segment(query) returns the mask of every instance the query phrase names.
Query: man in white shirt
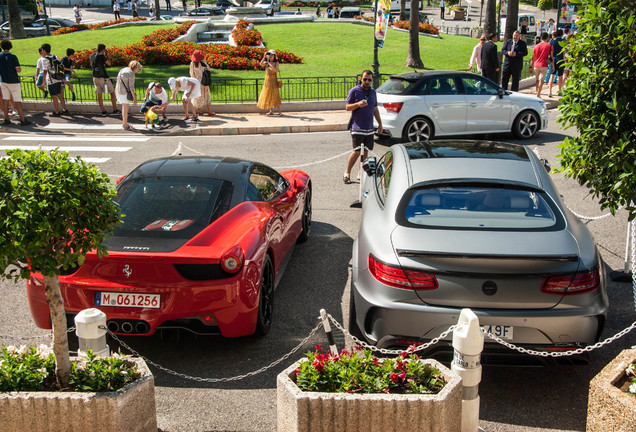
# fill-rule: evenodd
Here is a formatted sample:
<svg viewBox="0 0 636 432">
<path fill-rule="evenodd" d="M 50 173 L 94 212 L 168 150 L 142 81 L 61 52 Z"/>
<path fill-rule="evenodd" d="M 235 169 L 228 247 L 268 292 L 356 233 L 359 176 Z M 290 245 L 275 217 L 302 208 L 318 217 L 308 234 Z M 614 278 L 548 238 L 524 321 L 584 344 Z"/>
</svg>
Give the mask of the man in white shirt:
<svg viewBox="0 0 636 432">
<path fill-rule="evenodd" d="M 445 18 L 445 8 L 446 2 L 445 0 L 441 0 L 439 5 L 440 7 L 440 19 L 444 20 Z"/>
<path fill-rule="evenodd" d="M 162 123 L 167 121 L 166 115 L 168 104 L 168 97 L 166 92 L 160 82 L 151 82 L 148 87 L 144 98 L 144 102 L 141 108 L 141 113 L 145 115 L 149 110 L 158 115 L 162 115 Z M 146 128 L 148 123 L 148 116 L 146 115 Z M 151 127 L 155 128 L 154 123 Z"/>
</svg>

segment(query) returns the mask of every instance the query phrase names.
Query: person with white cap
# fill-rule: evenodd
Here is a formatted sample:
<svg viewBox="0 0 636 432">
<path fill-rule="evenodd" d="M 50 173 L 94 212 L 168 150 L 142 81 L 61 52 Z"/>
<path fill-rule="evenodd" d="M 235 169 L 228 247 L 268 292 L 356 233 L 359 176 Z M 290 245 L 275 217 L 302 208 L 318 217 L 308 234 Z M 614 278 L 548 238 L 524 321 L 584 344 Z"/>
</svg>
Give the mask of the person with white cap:
<svg viewBox="0 0 636 432">
<path fill-rule="evenodd" d="M 171 97 L 169 103 L 175 100 L 179 91 L 183 91 L 182 101 L 185 112 L 185 116 L 183 120 L 187 123 L 194 121 L 198 121 L 198 117 L 192 101 L 194 99 L 201 96 L 201 87 L 200 83 L 196 78 L 184 77 L 179 77 L 177 78 L 171 77 L 167 80 L 171 90 Z M 190 118 L 190 111 L 192 114 L 192 118 Z"/>
<path fill-rule="evenodd" d="M 260 63 L 260 65 L 266 69 L 266 74 L 263 86 L 257 104 L 257 108 L 269 110 L 266 115 L 273 115 L 274 113 L 273 109 L 278 107 L 278 115 L 281 116 L 281 107 L 282 103 L 279 90 L 279 82 L 277 76 L 279 72 L 279 61 L 275 50 L 271 49 L 265 53 Z"/>
</svg>

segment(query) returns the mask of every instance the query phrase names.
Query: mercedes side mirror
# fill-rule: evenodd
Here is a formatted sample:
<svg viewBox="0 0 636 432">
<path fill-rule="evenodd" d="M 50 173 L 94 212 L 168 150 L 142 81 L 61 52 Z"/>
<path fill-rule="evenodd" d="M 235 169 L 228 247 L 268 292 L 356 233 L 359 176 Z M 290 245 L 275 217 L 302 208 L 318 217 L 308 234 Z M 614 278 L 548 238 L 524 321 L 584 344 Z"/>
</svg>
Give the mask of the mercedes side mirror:
<svg viewBox="0 0 636 432">
<path fill-rule="evenodd" d="M 501 88 L 498 91 L 498 95 L 500 99 L 503 99 L 503 97 L 506 93 L 506 91 Z"/>
<path fill-rule="evenodd" d="M 375 157 L 367 157 L 362 164 L 362 167 L 369 177 L 373 176 L 375 174 L 377 163 L 377 161 Z"/>
<path fill-rule="evenodd" d="M 551 169 L 551 167 L 547 159 L 543 159 L 543 158 L 539 160 L 540 162 L 543 166 L 547 173 L 550 173 Z"/>
</svg>

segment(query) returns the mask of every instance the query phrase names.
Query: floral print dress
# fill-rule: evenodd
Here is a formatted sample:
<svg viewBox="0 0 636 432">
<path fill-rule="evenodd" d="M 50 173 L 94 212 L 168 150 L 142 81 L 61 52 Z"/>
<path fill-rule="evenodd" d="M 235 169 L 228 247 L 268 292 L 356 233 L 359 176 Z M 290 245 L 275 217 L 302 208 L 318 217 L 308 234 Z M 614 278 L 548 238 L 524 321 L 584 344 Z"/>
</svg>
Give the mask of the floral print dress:
<svg viewBox="0 0 636 432">
<path fill-rule="evenodd" d="M 192 103 L 197 111 L 200 111 L 207 108 L 211 100 L 211 98 L 209 86 L 205 86 L 201 85 L 201 96 L 193 99 Z M 197 67 L 194 62 L 190 62 L 190 77 L 195 78 L 200 82 L 201 82 L 203 72 L 207 65 L 205 62 L 199 62 Z"/>
</svg>

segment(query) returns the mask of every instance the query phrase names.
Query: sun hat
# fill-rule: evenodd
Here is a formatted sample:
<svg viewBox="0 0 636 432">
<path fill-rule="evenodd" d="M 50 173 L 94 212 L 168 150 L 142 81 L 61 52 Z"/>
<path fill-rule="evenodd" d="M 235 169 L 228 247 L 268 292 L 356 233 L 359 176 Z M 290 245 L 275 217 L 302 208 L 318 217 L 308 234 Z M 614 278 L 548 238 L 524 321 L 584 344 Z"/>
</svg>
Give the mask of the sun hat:
<svg viewBox="0 0 636 432">
<path fill-rule="evenodd" d="M 271 49 L 266 52 L 269 54 L 271 54 L 276 55 L 276 51 L 273 49 Z"/>
<path fill-rule="evenodd" d="M 176 79 L 174 77 L 170 77 L 168 80 L 168 84 L 171 89 L 176 89 Z"/>
<path fill-rule="evenodd" d="M 199 50 L 195 50 L 192 54 L 191 59 L 193 62 L 201 62 L 204 58 L 204 57 L 203 53 Z"/>
</svg>

